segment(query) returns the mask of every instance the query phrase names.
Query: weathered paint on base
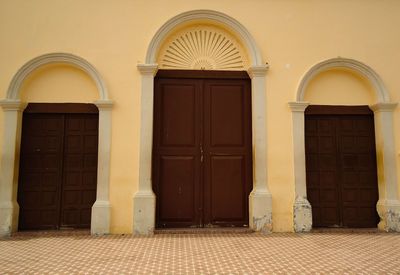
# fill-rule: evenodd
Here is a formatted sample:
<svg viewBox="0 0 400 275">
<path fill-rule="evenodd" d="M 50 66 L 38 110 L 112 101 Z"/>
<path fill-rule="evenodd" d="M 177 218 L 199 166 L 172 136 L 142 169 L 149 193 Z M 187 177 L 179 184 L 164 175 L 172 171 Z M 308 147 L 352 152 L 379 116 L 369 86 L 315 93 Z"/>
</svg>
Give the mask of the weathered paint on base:
<svg viewBox="0 0 400 275">
<path fill-rule="evenodd" d="M 0 205 L 0 237 L 6 236 L 10 236 L 12 233 L 17 231 L 18 225 L 19 207 L 18 203 L 9 202 L 5 202 Z"/>
<path fill-rule="evenodd" d="M 252 191 L 249 197 L 250 228 L 256 231 L 264 233 L 272 233 L 272 197 L 270 193 L 264 192 L 258 192 Z"/>
<path fill-rule="evenodd" d="M 293 207 L 293 211 L 294 231 L 297 232 L 309 232 L 312 228 L 312 210 L 311 205 L 308 200 L 304 197 L 301 197 L 297 196 Z"/>
<path fill-rule="evenodd" d="M 400 232 L 400 201 L 396 200 L 379 200 L 377 204 L 377 210 L 381 220 L 378 226 L 379 229 L 388 232 Z"/>
</svg>

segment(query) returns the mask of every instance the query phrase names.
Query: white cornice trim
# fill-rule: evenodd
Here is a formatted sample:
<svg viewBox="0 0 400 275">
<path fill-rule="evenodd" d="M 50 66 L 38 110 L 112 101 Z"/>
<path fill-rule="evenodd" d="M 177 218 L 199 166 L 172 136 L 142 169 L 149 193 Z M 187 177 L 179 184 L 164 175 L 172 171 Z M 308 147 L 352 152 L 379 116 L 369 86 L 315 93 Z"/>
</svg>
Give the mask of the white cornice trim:
<svg viewBox="0 0 400 275">
<path fill-rule="evenodd" d="M 112 100 L 98 100 L 93 102 L 98 108 L 99 109 L 110 109 L 112 108 L 114 103 L 113 102 Z"/>
<path fill-rule="evenodd" d="M 265 64 L 263 65 L 256 66 L 252 66 L 248 69 L 248 73 L 251 78 L 256 77 L 261 77 L 265 76 L 269 68 L 269 65 Z"/>
<path fill-rule="evenodd" d="M 371 105 L 370 108 L 375 112 L 393 112 L 396 108 L 398 104 L 399 103 L 376 103 L 378 104 Z"/>
<path fill-rule="evenodd" d="M 311 67 L 308 71 L 303 77 L 300 83 L 298 88 L 296 97 L 296 101 L 304 101 L 305 92 L 307 88 L 310 81 L 318 74 L 325 71 L 335 68 L 341 68 L 348 69 L 355 72 L 360 74 L 364 77 L 368 79 L 375 90 L 378 102 L 390 102 L 389 94 L 384 85 L 379 75 L 371 68 L 365 64 L 361 62 L 351 59 L 338 57 L 323 61 Z"/>
<path fill-rule="evenodd" d="M 156 63 L 152 63 L 154 64 L 138 64 L 137 67 L 141 74 L 144 75 L 148 75 L 155 76 L 158 70 L 158 64 Z"/>
<path fill-rule="evenodd" d="M 195 10 L 182 13 L 168 20 L 155 34 L 149 45 L 146 56 L 146 64 L 154 64 L 156 61 L 156 57 L 163 42 L 171 32 L 178 26 L 191 21 L 204 20 L 214 21 L 230 29 L 234 34 L 238 36 L 238 40 L 242 42 L 247 49 L 251 62 L 251 66 L 263 65 L 260 52 L 252 36 L 243 25 L 236 20 L 229 16 L 220 12 L 209 10 Z"/>
<path fill-rule="evenodd" d="M 13 100 L 3 99 L 5 100 L 0 100 L 0 105 L 4 111 L 16 111 L 21 110 L 23 104 L 22 104 L 20 100 Z"/>
<path fill-rule="evenodd" d="M 89 62 L 82 58 L 69 53 L 49 53 L 37 57 L 31 60 L 22 66 L 14 76 L 10 84 L 8 89 L 6 98 L 10 100 L 14 100 L 19 99 L 20 95 L 20 89 L 24 80 L 25 80 L 28 75 L 38 68 L 44 65 L 58 63 L 71 65 L 85 72 L 92 78 L 96 85 L 99 93 L 99 98 L 102 100 L 108 100 L 108 92 L 105 84 L 101 76 L 97 70 Z"/>
<path fill-rule="evenodd" d="M 310 104 L 309 102 L 289 102 L 288 104 L 290 108 L 292 111 L 293 112 L 304 112 L 305 110 Z"/>
</svg>

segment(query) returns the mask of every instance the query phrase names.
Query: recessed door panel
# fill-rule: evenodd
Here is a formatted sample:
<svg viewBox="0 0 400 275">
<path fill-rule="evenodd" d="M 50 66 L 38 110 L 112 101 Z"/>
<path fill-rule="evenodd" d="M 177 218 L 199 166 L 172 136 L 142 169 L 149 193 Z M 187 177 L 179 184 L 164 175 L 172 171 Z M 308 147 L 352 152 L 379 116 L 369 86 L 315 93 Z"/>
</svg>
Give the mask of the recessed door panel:
<svg viewBox="0 0 400 275">
<path fill-rule="evenodd" d="M 244 183 L 246 178 L 245 163 L 244 156 L 211 156 L 210 170 L 210 198 L 209 205 L 211 213 L 209 222 L 212 224 L 225 223 L 229 222 L 234 223 L 238 222 L 241 226 L 246 223 L 246 199 L 244 195 L 246 192 Z"/>
<path fill-rule="evenodd" d="M 210 122 L 210 146 L 243 146 L 245 138 L 245 129 L 244 125 L 245 113 L 245 109 L 244 105 L 246 104 L 244 97 L 246 91 L 242 85 L 231 85 L 228 83 L 220 83 L 220 81 L 212 81 L 212 83 L 206 82 L 206 93 L 209 93 L 209 102 L 207 102 L 210 106 L 209 114 Z"/>
<path fill-rule="evenodd" d="M 161 123 L 160 127 L 161 133 L 161 146 L 195 146 L 196 138 L 196 89 L 196 83 L 185 83 L 179 84 L 172 82 L 165 83 L 160 83 L 160 99 Z"/>
<path fill-rule="evenodd" d="M 195 198 L 196 184 L 195 158 L 192 156 L 183 156 L 179 157 L 175 156 L 162 156 L 160 160 L 160 179 L 159 198 L 160 210 L 159 214 L 160 224 L 173 223 L 191 224 L 196 223 L 196 202 Z"/>
</svg>

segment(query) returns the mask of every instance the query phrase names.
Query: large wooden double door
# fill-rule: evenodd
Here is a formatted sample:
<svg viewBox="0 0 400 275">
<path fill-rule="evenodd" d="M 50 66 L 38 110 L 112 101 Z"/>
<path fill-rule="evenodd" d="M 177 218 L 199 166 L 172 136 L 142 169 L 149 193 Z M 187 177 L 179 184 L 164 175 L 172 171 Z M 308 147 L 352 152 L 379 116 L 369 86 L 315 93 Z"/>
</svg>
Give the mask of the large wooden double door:
<svg viewBox="0 0 400 275">
<path fill-rule="evenodd" d="M 378 193 L 376 157 L 374 126 L 374 119 L 372 111 L 366 106 L 349 107 L 345 106 L 310 106 L 306 109 L 305 124 L 306 164 L 307 186 L 307 196 L 312 206 L 313 226 L 318 227 L 376 227 L 379 220 L 376 209 Z"/>
<path fill-rule="evenodd" d="M 19 222 L 19 229 L 59 229 L 64 227 L 71 228 L 90 228 L 91 214 L 91 208 L 96 198 L 98 141 L 98 111 L 95 105 L 87 104 L 29 104 L 23 115 L 23 119 L 18 194 L 18 202 L 20 207 Z"/>
<path fill-rule="evenodd" d="M 198 71 L 159 71 L 155 81 L 153 155 L 153 186 L 157 199 L 157 227 L 202 227 L 225 226 L 248 226 L 248 198 L 252 185 L 251 122 L 251 104 L 250 81 L 246 72 L 233 73 Z"/>
</svg>

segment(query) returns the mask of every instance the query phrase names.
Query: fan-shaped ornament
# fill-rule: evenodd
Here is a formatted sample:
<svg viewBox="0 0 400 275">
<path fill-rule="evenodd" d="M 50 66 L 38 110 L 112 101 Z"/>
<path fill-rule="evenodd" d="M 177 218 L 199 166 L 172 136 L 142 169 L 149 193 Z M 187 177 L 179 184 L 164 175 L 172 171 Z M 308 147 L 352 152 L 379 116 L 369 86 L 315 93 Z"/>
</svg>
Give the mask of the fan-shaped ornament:
<svg viewBox="0 0 400 275">
<path fill-rule="evenodd" d="M 244 49 L 231 34 L 220 28 L 205 25 L 186 28 L 175 34 L 166 41 L 162 47 L 158 59 L 158 63 L 161 69 L 179 69 L 202 70 L 247 70 L 247 60 Z"/>
</svg>

